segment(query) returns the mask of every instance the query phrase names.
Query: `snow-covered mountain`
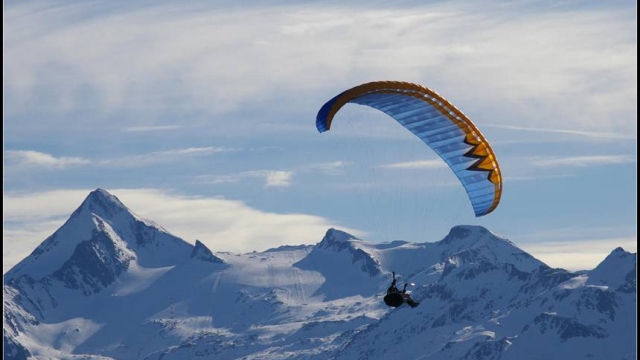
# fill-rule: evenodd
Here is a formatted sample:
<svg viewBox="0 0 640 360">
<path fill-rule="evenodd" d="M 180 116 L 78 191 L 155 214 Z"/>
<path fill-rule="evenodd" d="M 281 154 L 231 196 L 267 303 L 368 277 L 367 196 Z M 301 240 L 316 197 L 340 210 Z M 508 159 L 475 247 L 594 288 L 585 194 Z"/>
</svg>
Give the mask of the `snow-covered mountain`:
<svg viewBox="0 0 640 360">
<path fill-rule="evenodd" d="M 477 226 L 457 226 L 441 241 L 420 243 L 403 242 L 375 243 L 364 241 L 337 229 L 329 229 L 317 245 L 283 246 L 260 253 L 234 254 L 211 251 L 199 240 L 193 246 L 148 220 L 141 219 L 107 191 L 99 189 L 91 193 L 67 222 L 4 276 L 4 355 L 6 359 L 383 359 L 616 359 L 635 360 L 636 316 L 636 255 L 617 248 L 593 270 L 574 273 L 561 269 L 553 269 L 487 229 Z M 422 304 L 416 308 L 387 309 L 382 300 L 393 270 L 400 276 L 399 283 L 415 282 L 411 295 Z"/>
</svg>

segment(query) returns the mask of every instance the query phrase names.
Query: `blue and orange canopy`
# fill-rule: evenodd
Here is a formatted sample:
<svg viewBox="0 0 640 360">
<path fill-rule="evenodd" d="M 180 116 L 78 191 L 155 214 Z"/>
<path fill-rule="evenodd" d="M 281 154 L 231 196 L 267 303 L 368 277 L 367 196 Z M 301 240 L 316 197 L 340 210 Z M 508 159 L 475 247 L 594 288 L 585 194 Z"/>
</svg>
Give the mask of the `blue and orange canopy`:
<svg viewBox="0 0 640 360">
<path fill-rule="evenodd" d="M 379 81 L 366 83 L 344 91 L 323 105 L 317 114 L 316 125 L 319 132 L 328 131 L 337 112 L 348 103 L 366 105 L 384 112 L 414 134 L 430 147 L 444 160 L 459 179 L 467 193 L 477 217 L 485 215 L 493 211 L 499 203 L 502 191 L 502 177 L 497 160 L 491 147 L 482 134 L 469 118 L 453 105 L 434 91 L 420 85 L 406 82 L 388 81 Z"/>
</svg>

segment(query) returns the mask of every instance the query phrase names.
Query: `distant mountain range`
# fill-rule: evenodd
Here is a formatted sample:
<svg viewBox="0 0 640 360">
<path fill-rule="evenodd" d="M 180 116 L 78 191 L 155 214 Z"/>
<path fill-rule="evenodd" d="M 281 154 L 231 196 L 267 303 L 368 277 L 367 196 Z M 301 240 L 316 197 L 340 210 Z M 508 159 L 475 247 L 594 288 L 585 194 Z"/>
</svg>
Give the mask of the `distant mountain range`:
<svg viewBox="0 0 640 360">
<path fill-rule="evenodd" d="M 505 239 L 480 226 L 455 226 L 444 239 L 431 243 L 371 243 L 336 229 L 329 229 L 318 244 L 280 247 L 259 253 L 237 254 L 211 251 L 199 240 L 193 246 L 154 223 L 139 217 L 104 189 L 93 190 L 67 222 L 4 276 L 3 334 L 5 359 L 143 359 L 147 360 L 210 359 L 408 359 L 439 360 L 478 359 L 505 360 L 551 360 L 555 359 L 636 360 L 636 254 L 615 248 L 594 270 L 575 272 L 551 268 Z M 392 269 L 400 276 L 399 286 L 408 281 L 417 284 L 409 289 L 420 305 L 413 309 L 405 305 L 395 309 L 386 307 L 381 299 L 391 280 Z"/>
</svg>

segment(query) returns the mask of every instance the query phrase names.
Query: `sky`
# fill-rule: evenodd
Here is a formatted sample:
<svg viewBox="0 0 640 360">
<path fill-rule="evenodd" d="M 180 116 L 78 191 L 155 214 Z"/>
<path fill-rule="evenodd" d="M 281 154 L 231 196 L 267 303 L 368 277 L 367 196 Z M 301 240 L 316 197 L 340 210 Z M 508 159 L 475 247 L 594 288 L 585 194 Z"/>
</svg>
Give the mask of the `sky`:
<svg viewBox="0 0 640 360">
<path fill-rule="evenodd" d="M 5 1 L 3 20 L 3 273 L 14 266 L 63 223 L 91 191 L 101 187 L 119 198 L 130 210 L 194 244 L 197 238 L 213 250 L 242 253 L 280 246 L 318 243 L 329 227 L 339 228 L 369 241 L 433 242 L 442 239 L 455 224 L 481 225 L 509 240 L 551 266 L 574 270 L 593 268 L 617 246 L 636 253 L 637 229 L 637 9 L 635 1 L 351 1 L 216 1 L 69 1 Z M 361 105 L 347 105 L 338 113 L 329 132 L 318 134 L 314 119 L 321 106 L 338 93 L 362 83 L 381 80 L 416 82 L 439 93 L 470 117 L 493 147 L 504 179 L 502 200 L 496 211 L 477 219 L 458 179 L 431 149 L 388 116 Z"/>
</svg>

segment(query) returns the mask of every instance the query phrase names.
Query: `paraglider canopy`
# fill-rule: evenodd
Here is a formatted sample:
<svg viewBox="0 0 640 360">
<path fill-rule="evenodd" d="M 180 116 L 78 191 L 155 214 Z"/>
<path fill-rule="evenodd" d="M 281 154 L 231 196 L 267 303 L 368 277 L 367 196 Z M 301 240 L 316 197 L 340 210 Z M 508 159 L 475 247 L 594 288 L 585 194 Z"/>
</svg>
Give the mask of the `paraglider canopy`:
<svg viewBox="0 0 640 360">
<path fill-rule="evenodd" d="M 461 182 L 472 204 L 476 217 L 488 214 L 498 206 L 502 191 L 502 176 L 496 157 L 491 147 L 479 130 L 468 117 L 448 101 L 431 89 L 413 83 L 393 81 L 377 81 L 363 84 L 347 90 L 337 95 L 322 106 L 316 117 L 316 127 L 320 133 L 328 131 L 335 115 L 347 103 L 366 105 L 384 112 L 414 134 L 435 151 L 447 164 Z"/>
</svg>

